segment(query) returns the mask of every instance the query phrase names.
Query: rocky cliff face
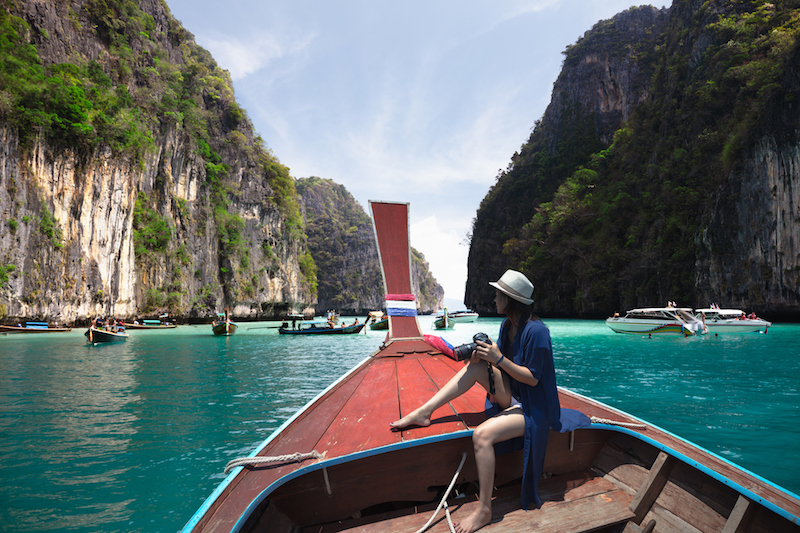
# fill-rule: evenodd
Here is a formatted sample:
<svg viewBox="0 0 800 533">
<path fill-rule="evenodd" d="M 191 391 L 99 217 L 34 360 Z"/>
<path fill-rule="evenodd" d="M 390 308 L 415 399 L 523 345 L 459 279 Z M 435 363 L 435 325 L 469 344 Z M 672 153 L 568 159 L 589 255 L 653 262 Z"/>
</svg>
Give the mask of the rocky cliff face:
<svg viewBox="0 0 800 533">
<path fill-rule="evenodd" d="M 308 247 L 317 267 L 318 291 L 318 310 L 336 310 L 345 314 L 362 314 L 385 308 L 384 298 L 385 294 L 373 229 L 372 222 L 362 207 L 344 187 L 329 180 L 313 177 L 299 180 L 297 186 L 301 196 L 308 237 Z M 412 248 L 412 285 L 421 313 L 430 313 L 442 308 L 444 291 L 431 274 L 423 255 Z"/>
<path fill-rule="evenodd" d="M 4 33 L 18 47 L 11 52 L 31 57 L 37 53 L 42 73 L 52 87 L 67 86 L 69 92 L 45 94 L 40 105 L 24 98 L 29 86 L 3 89 L 0 122 L 0 315 L 72 322 L 100 314 L 127 317 L 165 312 L 192 317 L 206 317 L 227 306 L 236 317 L 273 317 L 314 304 L 313 278 L 297 259 L 305 254 L 302 223 L 292 177 L 255 135 L 245 114 L 235 103 L 229 77 L 171 16 L 163 2 L 143 1 L 138 9 L 122 2 L 77 1 L 67 4 L 32 1 L 12 3 L 3 16 Z M 28 107 L 23 115 L 13 110 Z"/>
<path fill-rule="evenodd" d="M 712 302 L 756 311 L 775 319 L 800 317 L 800 254 L 798 236 L 800 230 L 798 152 L 800 137 L 797 130 L 800 91 L 798 31 L 793 22 L 799 11 L 790 5 L 750 2 L 676 0 L 670 9 L 634 8 L 596 26 L 565 52 L 564 68 L 554 87 L 551 104 L 528 140 L 484 199 L 476 217 L 470 253 L 466 303 L 477 310 L 490 311 L 491 297 L 485 283 L 510 266 L 525 271 L 537 286 L 537 312 L 552 316 L 603 316 L 637 306 L 661 305 L 669 299 L 696 308 Z"/>
</svg>

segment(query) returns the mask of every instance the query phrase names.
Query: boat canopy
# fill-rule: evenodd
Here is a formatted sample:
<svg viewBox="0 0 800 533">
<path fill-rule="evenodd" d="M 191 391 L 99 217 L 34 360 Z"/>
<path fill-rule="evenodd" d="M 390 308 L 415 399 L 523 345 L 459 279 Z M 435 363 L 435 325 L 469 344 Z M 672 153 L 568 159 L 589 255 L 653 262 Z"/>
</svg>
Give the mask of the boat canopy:
<svg viewBox="0 0 800 533">
<path fill-rule="evenodd" d="M 740 316 L 746 313 L 739 309 L 718 309 L 706 308 L 704 309 L 696 309 L 694 313 L 704 313 L 708 315 L 711 314 L 722 316 Z"/>
</svg>

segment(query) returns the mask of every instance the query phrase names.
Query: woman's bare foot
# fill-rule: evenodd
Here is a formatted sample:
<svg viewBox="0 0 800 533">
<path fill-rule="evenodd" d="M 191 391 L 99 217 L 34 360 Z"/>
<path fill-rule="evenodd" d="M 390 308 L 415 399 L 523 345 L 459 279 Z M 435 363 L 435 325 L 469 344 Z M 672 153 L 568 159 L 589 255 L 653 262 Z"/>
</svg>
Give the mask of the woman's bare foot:
<svg viewBox="0 0 800 533">
<path fill-rule="evenodd" d="M 423 413 L 419 408 L 404 417 L 390 424 L 391 429 L 398 430 L 414 426 L 421 427 L 425 427 L 431 425 L 430 415 Z"/>
<path fill-rule="evenodd" d="M 492 518 L 492 512 L 490 508 L 480 505 L 475 511 L 462 522 L 453 525 L 456 533 L 472 533 L 490 523 Z"/>
</svg>

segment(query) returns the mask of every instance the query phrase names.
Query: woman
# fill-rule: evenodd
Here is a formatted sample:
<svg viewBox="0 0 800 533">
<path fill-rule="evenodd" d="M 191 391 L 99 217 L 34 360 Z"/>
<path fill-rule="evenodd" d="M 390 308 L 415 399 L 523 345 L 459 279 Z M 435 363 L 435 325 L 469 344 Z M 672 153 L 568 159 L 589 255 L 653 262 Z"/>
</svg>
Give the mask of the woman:
<svg viewBox="0 0 800 533">
<path fill-rule="evenodd" d="M 456 533 L 472 533 L 491 522 L 492 514 L 491 504 L 495 469 L 495 444 L 517 437 L 524 437 L 524 458 L 521 503 L 526 510 L 532 502 L 537 508 L 541 503 L 537 493 L 539 479 L 541 475 L 549 429 L 561 430 L 560 411 L 549 331 L 539 319 L 531 316 L 530 308 L 533 285 L 522 273 L 508 269 L 497 282 L 489 282 L 496 290 L 495 303 L 499 314 L 505 314 L 507 319 L 502 323 L 497 343 L 478 342 L 468 364 L 427 402 L 403 418 L 389 425 L 394 429 L 430 425 L 432 413 L 441 406 L 464 393 L 477 383 L 490 391 L 490 369 L 493 373 L 494 391 L 493 400 L 501 411 L 481 424 L 473 431 L 473 441 L 480 488 L 478 509 L 455 527 Z"/>
</svg>

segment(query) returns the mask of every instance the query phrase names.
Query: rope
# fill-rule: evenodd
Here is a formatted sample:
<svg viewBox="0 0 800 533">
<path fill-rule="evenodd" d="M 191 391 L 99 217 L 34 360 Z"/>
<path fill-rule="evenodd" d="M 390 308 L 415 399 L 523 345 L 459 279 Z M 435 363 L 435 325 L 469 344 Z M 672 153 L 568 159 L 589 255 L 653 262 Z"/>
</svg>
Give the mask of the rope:
<svg viewBox="0 0 800 533">
<path fill-rule="evenodd" d="M 463 452 L 460 464 L 450 484 L 444 493 L 442 498 L 434 513 L 429 520 L 423 527 L 416 531 L 416 533 L 422 533 L 429 527 L 436 517 L 441 508 L 446 505 L 446 500 L 454 485 L 458 477 L 465 462 L 467 454 Z M 449 517 L 449 510 L 445 510 L 448 517 L 448 524 L 452 532 L 454 533 L 454 529 L 451 521 Z"/>
<path fill-rule="evenodd" d="M 308 459 L 320 459 L 324 456 L 315 450 L 308 453 L 298 453 L 286 455 L 267 457 L 250 457 L 233 459 L 227 463 L 224 472 L 226 474 L 232 469 L 238 466 L 264 464 L 264 463 L 283 462 L 299 462 Z"/>
<path fill-rule="evenodd" d="M 638 429 L 646 429 L 646 425 L 643 424 L 614 421 L 607 419 L 595 417 L 591 417 L 591 422 L 594 423 L 613 425 L 629 428 Z"/>
</svg>

